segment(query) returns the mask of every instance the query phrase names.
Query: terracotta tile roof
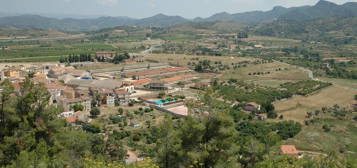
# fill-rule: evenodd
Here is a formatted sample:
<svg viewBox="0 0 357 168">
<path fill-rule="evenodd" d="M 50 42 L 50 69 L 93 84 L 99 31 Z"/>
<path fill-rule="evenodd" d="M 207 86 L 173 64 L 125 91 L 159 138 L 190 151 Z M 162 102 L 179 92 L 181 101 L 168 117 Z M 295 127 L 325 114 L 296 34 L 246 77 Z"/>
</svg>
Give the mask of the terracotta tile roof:
<svg viewBox="0 0 357 168">
<path fill-rule="evenodd" d="M 42 73 L 37 73 L 32 76 L 35 78 L 46 78 L 47 77 L 46 74 Z"/>
<path fill-rule="evenodd" d="M 290 155 L 294 155 L 294 156 L 298 155 L 298 152 L 295 146 L 293 145 L 283 145 L 279 147 L 281 148 L 280 149 L 283 154 Z"/>
<path fill-rule="evenodd" d="M 191 78 L 195 76 L 191 74 L 187 75 L 181 75 L 168 78 L 161 79 L 161 81 L 166 83 L 177 82 L 181 81 L 186 80 L 189 78 Z"/>
<path fill-rule="evenodd" d="M 123 90 L 119 90 L 115 92 L 117 96 L 118 95 L 128 95 L 129 93 L 127 91 Z"/>
<path fill-rule="evenodd" d="M 149 78 L 143 78 L 145 79 L 141 79 L 133 82 L 131 84 L 135 86 L 145 84 L 151 82 L 151 79 Z"/>
<path fill-rule="evenodd" d="M 128 77 L 138 76 L 151 75 L 159 74 L 164 73 L 180 71 L 189 70 L 189 68 L 185 67 L 172 67 L 168 68 L 158 69 L 145 71 L 135 72 L 127 74 Z"/>
<path fill-rule="evenodd" d="M 55 72 L 60 71 L 71 70 L 75 70 L 75 68 L 71 66 L 67 67 L 57 67 L 50 69 Z"/>
<path fill-rule="evenodd" d="M 68 123 L 74 123 L 79 120 L 75 117 L 71 116 L 72 117 L 67 117 L 66 120 Z"/>
<path fill-rule="evenodd" d="M 46 83 L 45 88 L 50 89 L 59 89 L 64 90 L 66 87 L 62 85 L 54 83 L 50 83 L 52 84 L 47 84 Z"/>
</svg>

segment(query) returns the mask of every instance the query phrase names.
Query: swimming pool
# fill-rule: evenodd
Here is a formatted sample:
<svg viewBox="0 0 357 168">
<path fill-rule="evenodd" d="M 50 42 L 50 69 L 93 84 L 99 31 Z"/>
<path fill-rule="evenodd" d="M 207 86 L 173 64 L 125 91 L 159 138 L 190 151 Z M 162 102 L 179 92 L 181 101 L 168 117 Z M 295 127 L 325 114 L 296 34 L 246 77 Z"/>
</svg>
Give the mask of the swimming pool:
<svg viewBox="0 0 357 168">
<path fill-rule="evenodd" d="M 177 101 L 176 99 L 168 100 L 161 100 L 149 99 L 148 101 L 153 103 L 158 104 L 160 105 L 169 103 Z"/>
</svg>

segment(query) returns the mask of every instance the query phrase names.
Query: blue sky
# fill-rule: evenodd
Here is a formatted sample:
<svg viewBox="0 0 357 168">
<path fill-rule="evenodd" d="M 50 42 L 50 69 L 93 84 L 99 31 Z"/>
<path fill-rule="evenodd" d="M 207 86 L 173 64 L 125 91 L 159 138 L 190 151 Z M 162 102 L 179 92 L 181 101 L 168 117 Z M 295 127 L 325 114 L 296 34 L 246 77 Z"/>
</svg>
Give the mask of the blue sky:
<svg viewBox="0 0 357 168">
<path fill-rule="evenodd" d="M 206 17 L 216 13 L 223 12 L 235 13 L 256 10 L 268 10 L 278 5 L 288 7 L 294 6 L 309 5 L 315 4 L 319 0 L 0 0 L 0 12 L 28 14 L 45 14 L 68 15 L 79 15 L 96 16 L 100 15 L 107 16 L 126 16 L 138 18 L 148 17 L 160 13 L 171 15 L 179 15 L 187 18 L 202 17 Z M 340 4 L 347 2 L 349 0 L 330 0 L 331 1 Z M 349 2 L 353 1 L 357 2 L 357 0 L 350 0 Z"/>
</svg>

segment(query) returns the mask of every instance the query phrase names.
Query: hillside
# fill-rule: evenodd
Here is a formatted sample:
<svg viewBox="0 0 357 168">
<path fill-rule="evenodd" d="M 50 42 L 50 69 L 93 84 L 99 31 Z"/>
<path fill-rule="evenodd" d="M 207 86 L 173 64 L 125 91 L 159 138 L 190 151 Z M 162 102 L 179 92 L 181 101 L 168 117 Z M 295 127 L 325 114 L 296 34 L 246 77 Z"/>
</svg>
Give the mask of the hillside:
<svg viewBox="0 0 357 168">
<path fill-rule="evenodd" d="M 320 0 L 315 6 L 304 8 L 297 8 L 280 16 L 279 19 L 282 20 L 287 20 L 304 21 L 316 19 L 335 17 L 356 17 L 357 15 L 357 3 L 350 2 L 342 5 L 338 5 L 334 3 L 323 0 Z"/>
<path fill-rule="evenodd" d="M 32 28 L 35 29 L 54 29 L 68 31 L 89 31 L 120 26 L 152 26 L 163 27 L 170 26 L 182 23 L 187 22 L 187 20 L 181 17 L 177 16 L 168 16 L 161 14 L 155 16 L 147 18 L 141 19 L 134 19 L 127 17 L 102 17 L 94 19 L 75 19 L 71 18 L 61 19 L 50 18 L 36 15 L 25 15 L 5 17 L 0 18 L 0 27 L 12 27 L 24 29 Z"/>
<path fill-rule="evenodd" d="M 216 21 L 218 22 L 195 22 L 185 23 L 173 26 L 169 28 L 170 31 L 177 32 L 205 32 L 211 30 L 211 31 L 226 32 L 238 32 L 243 30 L 248 27 L 247 26 L 243 24 L 232 22 Z"/>
<path fill-rule="evenodd" d="M 299 39 L 304 40 L 323 41 L 336 44 L 346 44 L 356 42 L 357 28 L 357 17 L 350 17 L 342 18 L 335 17 L 331 18 L 318 19 L 309 21 L 303 21 L 281 20 L 275 21 L 271 23 L 259 25 L 252 31 L 258 35 L 273 36 Z"/>
</svg>

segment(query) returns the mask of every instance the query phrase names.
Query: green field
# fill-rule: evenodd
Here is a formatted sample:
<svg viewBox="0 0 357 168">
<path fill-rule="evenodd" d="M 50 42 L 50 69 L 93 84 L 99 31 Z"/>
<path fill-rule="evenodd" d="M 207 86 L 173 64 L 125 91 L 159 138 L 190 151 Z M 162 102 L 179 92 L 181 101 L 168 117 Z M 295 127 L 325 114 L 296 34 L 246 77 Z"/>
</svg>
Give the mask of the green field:
<svg viewBox="0 0 357 168">
<path fill-rule="evenodd" d="M 72 44 L 50 43 L 47 44 L 29 45 L 13 45 L 9 46 L 9 49 L 5 50 L 0 50 L 0 61 L 3 62 L 7 61 L 8 62 L 35 62 L 40 61 L 38 62 L 51 61 L 58 61 L 60 56 L 67 56 L 71 54 L 86 54 L 88 53 L 93 54 L 97 51 L 107 51 L 118 50 L 110 44 L 98 43 L 76 43 Z"/>
</svg>

